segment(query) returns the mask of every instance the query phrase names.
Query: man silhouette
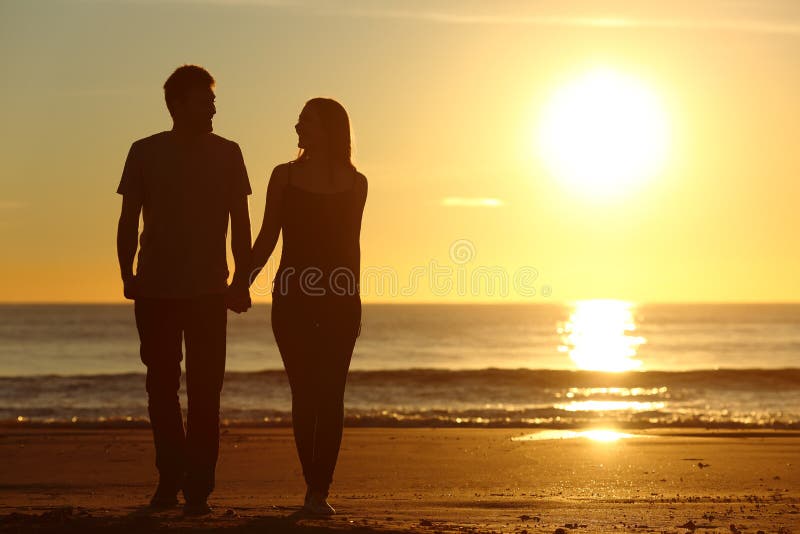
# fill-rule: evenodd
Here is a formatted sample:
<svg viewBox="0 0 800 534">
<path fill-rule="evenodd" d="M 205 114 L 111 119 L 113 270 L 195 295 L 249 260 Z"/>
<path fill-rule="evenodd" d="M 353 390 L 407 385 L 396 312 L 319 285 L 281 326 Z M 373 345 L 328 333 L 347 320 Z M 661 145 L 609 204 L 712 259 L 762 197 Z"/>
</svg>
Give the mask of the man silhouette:
<svg viewBox="0 0 800 534">
<path fill-rule="evenodd" d="M 164 83 L 166 104 L 173 120 L 173 128 L 132 143 L 117 192 L 124 196 L 116 240 L 125 298 L 134 300 L 141 359 L 147 368 L 146 385 L 149 413 L 155 445 L 159 484 L 149 504 L 156 509 L 178 505 L 177 493 L 183 489 L 186 515 L 199 515 L 211 512 L 206 500 L 214 487 L 214 476 L 219 446 L 219 403 L 225 367 L 227 310 L 242 312 L 251 307 L 248 286 L 251 240 L 247 195 L 252 192 L 239 145 L 210 132 L 215 109 L 214 79 L 204 68 L 192 65 L 180 66 Z M 186 348 L 186 375 L 188 414 L 185 433 L 178 395 L 184 340 Z M 226 238 L 229 216 L 231 223 L 231 246 L 236 268 L 230 288 L 227 284 Z M 133 271 L 133 259 L 136 254 L 140 212 L 143 220 L 136 275 Z"/>
</svg>

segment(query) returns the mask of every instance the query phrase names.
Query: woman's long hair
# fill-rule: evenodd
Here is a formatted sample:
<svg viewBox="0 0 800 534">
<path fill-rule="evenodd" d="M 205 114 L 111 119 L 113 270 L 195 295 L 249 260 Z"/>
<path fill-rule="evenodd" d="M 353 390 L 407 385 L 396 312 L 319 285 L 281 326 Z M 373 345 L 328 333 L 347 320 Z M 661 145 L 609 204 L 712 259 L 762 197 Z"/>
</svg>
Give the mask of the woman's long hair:
<svg viewBox="0 0 800 534">
<path fill-rule="evenodd" d="M 327 136 L 328 146 L 332 166 L 335 167 L 340 165 L 355 169 L 352 159 L 351 132 L 349 118 L 346 111 L 342 105 L 333 99 L 320 97 L 309 100 L 305 105 L 305 109 L 312 110 L 316 113 Z M 295 161 L 300 162 L 310 158 L 314 155 L 307 150 L 301 149 Z"/>
</svg>

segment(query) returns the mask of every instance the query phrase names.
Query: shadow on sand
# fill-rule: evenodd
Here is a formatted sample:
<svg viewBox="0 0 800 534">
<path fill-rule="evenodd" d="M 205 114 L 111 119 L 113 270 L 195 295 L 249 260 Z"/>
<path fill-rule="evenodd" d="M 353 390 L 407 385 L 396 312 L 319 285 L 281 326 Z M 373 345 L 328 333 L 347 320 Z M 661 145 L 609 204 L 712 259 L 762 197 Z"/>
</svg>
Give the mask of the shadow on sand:
<svg viewBox="0 0 800 534">
<path fill-rule="evenodd" d="M 297 533 L 318 534 L 343 532 L 365 534 L 387 534 L 408 532 L 403 530 L 359 524 L 344 517 L 325 519 L 309 517 L 295 508 L 274 507 L 264 515 L 260 515 L 254 510 L 246 515 L 240 515 L 240 511 L 231 509 L 201 517 L 184 517 L 179 508 L 163 512 L 153 512 L 146 506 L 120 513 L 116 513 L 106 510 L 67 507 L 50 508 L 38 513 L 26 513 L 16 512 L 0 516 L 0 533 L 36 532 L 41 533 L 71 532 L 78 533 L 111 532 L 123 534 L 149 532 L 180 532 L 273 533 Z"/>
</svg>

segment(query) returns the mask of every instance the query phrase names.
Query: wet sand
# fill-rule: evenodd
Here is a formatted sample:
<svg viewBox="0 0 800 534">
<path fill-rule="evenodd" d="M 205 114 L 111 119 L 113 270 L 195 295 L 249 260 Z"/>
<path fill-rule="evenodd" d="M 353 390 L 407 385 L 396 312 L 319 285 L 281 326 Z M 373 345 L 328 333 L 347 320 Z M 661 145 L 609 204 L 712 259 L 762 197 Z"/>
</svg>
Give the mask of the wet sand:
<svg viewBox="0 0 800 534">
<path fill-rule="evenodd" d="M 312 532 L 674 532 L 800 532 L 800 432 L 663 432 L 606 443 L 585 439 L 511 440 L 532 433 L 524 429 L 346 429 L 330 501 L 339 513 L 330 520 L 306 518 L 297 514 L 305 490 L 290 429 L 229 428 L 223 431 L 216 490 L 209 501 L 215 512 L 208 518 L 184 518 L 180 508 L 151 514 L 144 507 L 157 481 L 149 429 L 57 429 L 8 426 L 0 429 L 3 466 L 0 472 L 0 531 L 147 532 L 151 531 Z"/>
</svg>

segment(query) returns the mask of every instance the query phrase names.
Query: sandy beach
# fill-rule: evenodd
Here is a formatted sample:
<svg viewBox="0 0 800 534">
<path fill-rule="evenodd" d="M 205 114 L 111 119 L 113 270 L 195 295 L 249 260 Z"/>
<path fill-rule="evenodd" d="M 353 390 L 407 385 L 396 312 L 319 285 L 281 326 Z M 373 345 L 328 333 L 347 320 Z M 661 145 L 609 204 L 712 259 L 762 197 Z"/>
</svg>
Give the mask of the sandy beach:
<svg viewBox="0 0 800 534">
<path fill-rule="evenodd" d="M 0 440 L 3 462 L 0 478 L 1 523 L 3 532 L 113 530 L 117 532 L 226 530 L 238 532 L 315 532 L 338 531 L 373 532 L 688 532 L 798 532 L 800 524 L 800 432 L 653 432 L 609 443 L 583 439 L 513 440 L 532 433 L 523 429 L 347 429 L 330 499 L 339 514 L 328 520 L 298 516 L 304 489 L 290 429 L 227 428 L 223 433 L 212 516 L 199 519 L 184 518 L 180 508 L 151 515 L 144 508 L 156 480 L 149 429 L 64 429 L 5 427 Z"/>
</svg>

